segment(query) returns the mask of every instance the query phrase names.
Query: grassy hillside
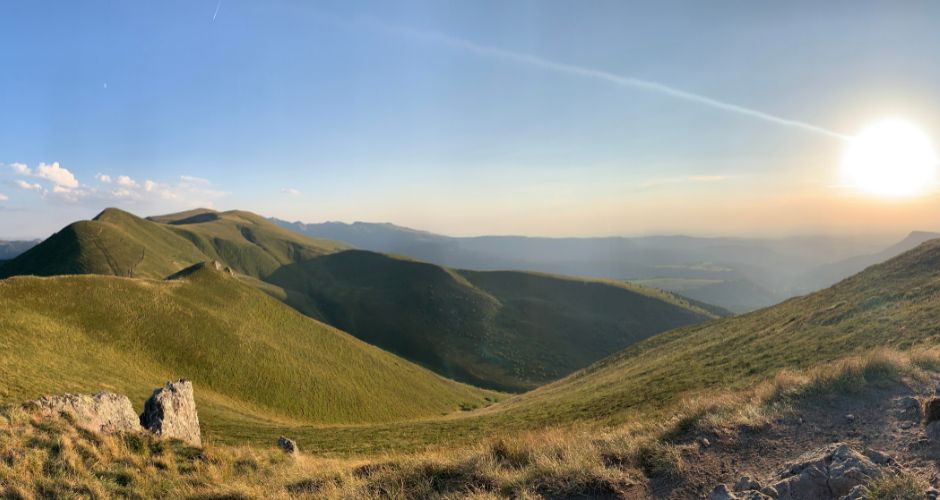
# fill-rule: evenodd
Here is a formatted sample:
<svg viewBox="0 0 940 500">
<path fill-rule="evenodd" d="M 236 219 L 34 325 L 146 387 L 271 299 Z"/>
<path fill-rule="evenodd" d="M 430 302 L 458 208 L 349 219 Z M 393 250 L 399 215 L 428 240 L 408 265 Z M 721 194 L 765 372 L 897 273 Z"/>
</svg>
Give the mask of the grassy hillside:
<svg viewBox="0 0 940 500">
<path fill-rule="evenodd" d="M 11 261 L 0 267 L 0 277 L 26 274 L 44 276 L 68 274 L 97 274 L 121 276 L 162 278 L 185 267 L 207 259 L 199 250 L 162 225 L 154 224 L 117 209 L 106 209 L 93 220 L 75 222 Z"/>
<path fill-rule="evenodd" d="M 585 418 L 613 422 L 670 409 L 688 393 L 744 387 L 771 376 L 782 369 L 800 369 L 885 347 L 907 350 L 916 347 L 936 347 L 940 339 L 940 240 L 932 240 L 894 259 L 872 267 L 827 289 L 749 314 L 674 330 L 648 339 L 567 378 L 516 399 L 503 411 L 518 412 L 520 417 L 544 418 L 558 421 Z"/>
<path fill-rule="evenodd" d="M 560 377 L 657 332 L 711 318 L 712 314 L 672 295 L 648 289 L 611 283 L 515 272 L 479 272 L 457 271 L 431 264 L 364 251 L 345 251 L 282 267 L 267 279 L 272 283 L 313 299 L 324 321 L 373 344 L 402 355 L 451 378 L 491 388 L 506 390 L 528 389 Z"/>
<path fill-rule="evenodd" d="M 194 263 L 216 259 L 246 277 L 245 282 L 309 315 L 453 379 L 499 390 L 526 390 L 568 374 L 654 333 L 715 317 L 713 310 L 656 290 L 599 281 L 586 281 L 522 273 L 472 273 L 368 252 L 346 251 L 343 244 L 307 237 L 277 226 L 254 214 L 239 211 L 219 212 L 203 209 L 145 219 L 110 208 L 91 221 L 77 222 L 0 268 L 0 276 L 27 275 L 95 274 L 162 279 Z"/>
<path fill-rule="evenodd" d="M 299 262 L 348 248 L 340 243 L 307 237 L 279 227 L 257 215 L 242 211 L 218 212 L 202 209 L 183 213 L 149 218 L 154 221 L 167 224 L 172 231 L 188 240 L 207 257 L 224 262 L 238 272 L 253 277 L 264 278 L 283 265 Z"/>
<path fill-rule="evenodd" d="M 160 281 L 98 276 L 16 277 L 0 281 L 0 300 L 5 306 L 0 321 L 0 402 L 17 403 L 48 393 L 109 389 L 128 394 L 139 407 L 152 389 L 169 379 L 183 377 L 193 380 L 198 389 L 197 398 L 205 427 L 210 434 L 221 428 L 251 428 L 263 422 L 282 425 L 311 424 L 359 424 L 423 418 L 459 411 L 460 405 L 484 406 L 488 393 L 448 380 L 304 316 L 224 272 L 202 265 L 178 279 Z"/>
<path fill-rule="evenodd" d="M 730 394 L 743 394 L 748 388 L 772 380 L 783 371 L 817 370 L 822 373 L 848 356 L 866 357 L 888 347 L 902 351 L 937 348 L 940 341 L 940 240 L 934 240 L 883 264 L 877 265 L 828 289 L 749 314 L 681 328 L 653 336 L 568 377 L 462 418 L 378 427 L 365 431 L 346 429 L 325 433 L 300 429 L 262 429 L 259 433 L 293 432 L 305 443 L 326 449 L 344 449 L 344 443 L 358 443 L 367 440 L 395 449 L 414 449 L 426 444 L 471 442 L 482 436 L 559 426 L 582 425 L 593 427 L 650 425 L 670 420 L 673 415 L 689 413 L 689 401 L 718 401 Z"/>
</svg>

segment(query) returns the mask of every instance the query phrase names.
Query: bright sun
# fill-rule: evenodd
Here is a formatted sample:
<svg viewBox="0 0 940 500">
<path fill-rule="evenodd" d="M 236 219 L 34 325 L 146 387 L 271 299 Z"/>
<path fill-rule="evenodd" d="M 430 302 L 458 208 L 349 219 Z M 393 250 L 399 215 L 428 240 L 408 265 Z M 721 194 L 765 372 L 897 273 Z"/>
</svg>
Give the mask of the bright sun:
<svg viewBox="0 0 940 500">
<path fill-rule="evenodd" d="M 863 191 L 877 195 L 893 197 L 913 196 L 924 193 L 933 187 L 938 165 L 938 159 L 927 135 L 917 127 L 903 120 L 891 119 L 879 122 L 867 128 L 850 140 L 842 160 L 841 172 L 845 182 Z"/>
</svg>

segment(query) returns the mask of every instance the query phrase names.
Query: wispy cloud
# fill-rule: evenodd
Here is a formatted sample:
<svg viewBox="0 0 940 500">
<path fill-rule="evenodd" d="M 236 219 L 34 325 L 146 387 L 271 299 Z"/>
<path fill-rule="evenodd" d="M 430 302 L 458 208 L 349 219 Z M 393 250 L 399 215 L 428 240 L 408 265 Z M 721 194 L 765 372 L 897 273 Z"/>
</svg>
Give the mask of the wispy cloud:
<svg viewBox="0 0 940 500">
<path fill-rule="evenodd" d="M 128 176 L 124 175 L 119 175 L 115 182 L 117 185 L 126 188 L 136 188 L 140 185 L 134 180 Z"/>
<path fill-rule="evenodd" d="M 294 188 L 283 188 L 282 190 L 281 188 L 281 193 L 293 196 L 298 196 L 302 193 L 300 191 Z"/>
<path fill-rule="evenodd" d="M 21 189 L 28 190 L 42 190 L 42 186 L 37 183 L 30 183 L 21 179 L 17 179 L 13 181 L 15 185 Z"/>
<path fill-rule="evenodd" d="M 43 199 L 59 202 L 93 204 L 97 206 L 107 203 L 154 205 L 169 207 L 212 206 L 214 200 L 227 195 L 227 193 L 212 188 L 210 181 L 204 178 L 182 175 L 177 182 L 163 183 L 148 179 L 140 182 L 127 175 L 115 175 L 99 173 L 94 176 L 98 183 L 91 185 L 80 183 L 73 173 L 58 163 L 42 164 L 33 169 L 23 164 L 10 164 L 11 169 L 21 177 L 40 179 L 48 183 L 45 187 L 37 182 L 30 182 L 22 178 L 12 180 L 13 185 L 21 189 L 38 192 Z"/>
<path fill-rule="evenodd" d="M 217 5 L 214 12 L 212 17 L 211 22 L 215 21 L 219 13 L 221 6 L 222 0 L 218 0 Z"/>
<path fill-rule="evenodd" d="M 9 165 L 12 170 L 16 173 L 22 175 L 31 175 L 31 169 L 27 165 L 20 163 L 13 163 Z"/>
<path fill-rule="evenodd" d="M 367 19 L 365 22 L 384 31 L 474 54 L 480 56 L 506 61 L 567 75 L 590 79 L 619 86 L 652 92 L 714 108 L 723 111 L 746 116 L 775 124 L 798 129 L 842 140 L 851 140 L 850 136 L 827 128 L 805 122 L 784 117 L 691 92 L 658 82 L 621 75 L 605 71 L 555 61 L 532 55 L 481 44 L 437 33 L 424 32 L 389 24 L 373 19 Z"/>
<path fill-rule="evenodd" d="M 5 201 L 9 200 L 9 197 L 6 195 L 2 193 L 0 193 L 0 201 Z"/>
</svg>

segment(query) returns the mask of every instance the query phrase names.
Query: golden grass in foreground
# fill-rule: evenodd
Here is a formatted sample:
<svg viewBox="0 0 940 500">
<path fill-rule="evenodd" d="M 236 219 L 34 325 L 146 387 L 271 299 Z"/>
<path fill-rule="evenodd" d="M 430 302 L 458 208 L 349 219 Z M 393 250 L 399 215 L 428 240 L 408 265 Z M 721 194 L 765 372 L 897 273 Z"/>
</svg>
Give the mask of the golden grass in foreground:
<svg viewBox="0 0 940 500">
<path fill-rule="evenodd" d="M 536 497 L 562 495 L 616 495 L 645 486 L 648 477 L 681 477 L 685 468 L 675 437 L 688 432 L 720 432 L 743 426 L 759 426 L 786 411 L 793 402 L 831 392 L 854 391 L 889 380 L 915 379 L 940 368 L 940 351 L 908 352 L 878 351 L 863 357 L 858 357 L 803 372 L 785 372 L 744 392 L 704 395 L 688 400 L 684 412 L 665 422 L 636 422 L 609 429 L 564 428 L 496 438 L 466 448 L 411 454 L 386 455 L 365 460 L 320 458 L 309 455 L 291 457 L 273 449 L 211 445 L 199 450 L 142 436 L 103 436 L 73 427 L 66 418 L 61 420 L 38 420 L 17 409 L 0 412 L 0 493 L 16 498 L 85 496 L 170 497 L 286 497 L 309 496 L 333 498 L 389 497 L 394 498 Z M 908 479 L 896 478 L 872 485 L 872 492 L 902 492 L 913 487 Z"/>
</svg>

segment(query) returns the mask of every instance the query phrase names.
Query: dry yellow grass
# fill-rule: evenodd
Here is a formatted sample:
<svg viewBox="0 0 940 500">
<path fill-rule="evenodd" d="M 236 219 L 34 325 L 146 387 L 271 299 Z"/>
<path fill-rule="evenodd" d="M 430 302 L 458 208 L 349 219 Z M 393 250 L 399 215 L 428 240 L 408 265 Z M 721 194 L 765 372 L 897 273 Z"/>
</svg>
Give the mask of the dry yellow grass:
<svg viewBox="0 0 940 500">
<path fill-rule="evenodd" d="M 39 420 L 16 408 L 3 411 L 0 420 L 0 491 L 11 498 L 60 497 L 180 497 L 277 498 L 298 497 L 339 498 L 534 498 L 559 495 L 618 495 L 644 486 L 649 476 L 681 477 L 686 467 L 682 460 L 681 446 L 672 439 L 680 434 L 702 432 L 719 433 L 739 426 L 758 426 L 787 411 L 792 403 L 831 392 L 855 391 L 888 380 L 915 380 L 940 365 L 940 351 L 897 352 L 884 350 L 804 371 L 784 371 L 748 390 L 733 393 L 701 394 L 684 402 L 683 411 L 665 422 L 633 422 L 613 428 L 565 427 L 492 438 L 469 447 L 435 450 L 414 454 L 392 454 L 356 459 L 328 459 L 305 454 L 293 457 L 272 448 L 217 446 L 211 443 L 201 450 L 142 436 L 103 436 L 71 426 L 69 419 Z"/>
</svg>

